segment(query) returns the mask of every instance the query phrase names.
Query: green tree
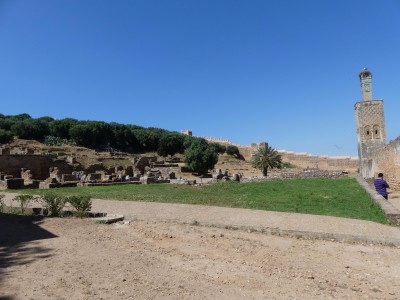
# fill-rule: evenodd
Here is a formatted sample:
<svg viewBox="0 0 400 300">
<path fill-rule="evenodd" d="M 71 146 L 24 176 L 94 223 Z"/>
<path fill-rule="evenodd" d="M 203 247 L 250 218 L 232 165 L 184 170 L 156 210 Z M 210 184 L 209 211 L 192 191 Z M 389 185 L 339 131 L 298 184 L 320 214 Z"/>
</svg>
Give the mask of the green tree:
<svg viewBox="0 0 400 300">
<path fill-rule="evenodd" d="M 2 129 L 0 129 L 0 144 L 5 144 L 12 140 L 13 138 L 13 133 L 10 131 Z"/>
<path fill-rule="evenodd" d="M 16 122 L 13 126 L 12 124 L 11 130 L 14 134 L 20 138 L 24 139 L 35 140 L 43 140 L 45 136 L 49 135 L 49 124 L 47 121 L 39 119 L 24 119 L 26 120 Z"/>
<path fill-rule="evenodd" d="M 78 124 L 71 127 L 69 131 L 70 136 L 78 145 L 83 146 L 90 147 L 94 145 L 95 144 L 94 139 L 92 135 L 92 131 L 88 126 L 78 123 Z"/>
<path fill-rule="evenodd" d="M 126 151 L 132 152 L 136 152 L 140 151 L 140 144 L 134 133 L 134 127 L 129 125 L 124 125 L 116 123 L 110 123 L 112 134 L 110 144 L 113 148 L 120 149 Z"/>
<path fill-rule="evenodd" d="M 7 116 L 10 118 L 14 119 L 18 121 L 22 121 L 26 120 L 31 119 L 31 116 L 28 114 L 24 113 L 22 114 L 11 116 Z"/>
<path fill-rule="evenodd" d="M 177 153 L 183 153 L 184 151 L 184 136 L 178 133 L 170 133 L 163 135 L 160 140 L 157 151 L 158 155 L 163 156 L 173 155 Z"/>
<path fill-rule="evenodd" d="M 70 139 L 70 136 L 69 131 L 72 126 L 78 123 L 79 122 L 75 119 L 69 118 L 63 118 L 65 119 L 55 120 L 49 124 L 50 134 L 50 135 L 64 139 Z"/>
<path fill-rule="evenodd" d="M 218 143 L 213 142 L 209 144 L 211 145 L 210 146 L 214 148 L 216 153 L 222 154 L 226 152 L 227 147 L 225 145 Z"/>
<path fill-rule="evenodd" d="M 264 147 L 258 149 L 257 153 L 253 155 L 252 160 L 252 166 L 261 170 L 263 174 L 263 176 L 267 176 L 268 170 L 268 168 L 281 168 L 282 166 L 282 161 L 281 156 L 274 148 L 267 146 L 269 147 L 264 148 Z"/>
<path fill-rule="evenodd" d="M 138 128 L 134 130 L 135 135 L 137 138 L 140 144 L 143 151 L 157 151 L 158 149 L 159 143 L 162 136 L 168 133 L 168 131 L 158 128 L 148 127 L 150 128 Z"/>
<path fill-rule="evenodd" d="M 240 153 L 238 147 L 233 145 L 228 145 L 226 148 L 226 152 L 228 155 L 232 155 L 239 156 Z"/>
<path fill-rule="evenodd" d="M 213 169 L 218 160 L 218 156 L 215 151 L 214 148 L 209 146 L 208 142 L 203 139 L 195 139 L 185 151 L 184 153 L 187 166 L 192 170 L 199 173 L 207 173 L 209 169 Z"/>
</svg>

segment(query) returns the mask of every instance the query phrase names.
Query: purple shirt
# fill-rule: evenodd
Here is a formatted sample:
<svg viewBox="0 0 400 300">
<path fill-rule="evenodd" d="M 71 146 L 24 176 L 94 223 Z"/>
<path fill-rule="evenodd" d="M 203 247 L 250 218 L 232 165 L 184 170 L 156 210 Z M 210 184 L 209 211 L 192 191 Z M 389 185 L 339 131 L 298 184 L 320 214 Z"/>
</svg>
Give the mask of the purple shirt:
<svg viewBox="0 0 400 300">
<path fill-rule="evenodd" d="M 388 195 L 386 188 L 389 188 L 389 186 L 386 181 L 381 178 L 378 178 L 374 180 L 374 185 L 377 192 L 384 197 L 387 197 Z"/>
</svg>

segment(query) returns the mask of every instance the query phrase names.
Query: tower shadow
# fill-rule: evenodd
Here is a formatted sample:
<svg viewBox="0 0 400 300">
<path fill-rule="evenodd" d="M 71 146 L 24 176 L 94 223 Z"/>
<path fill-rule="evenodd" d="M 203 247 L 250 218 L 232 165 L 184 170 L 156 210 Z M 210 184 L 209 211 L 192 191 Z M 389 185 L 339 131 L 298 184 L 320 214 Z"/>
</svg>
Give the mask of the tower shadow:
<svg viewBox="0 0 400 300">
<path fill-rule="evenodd" d="M 58 237 L 40 226 L 44 217 L 34 216 L 25 216 L 0 213 L 0 286 L 2 285 L 2 281 L 8 276 L 8 268 L 18 265 L 25 265 L 37 260 L 43 259 L 51 256 L 51 249 L 38 246 L 35 245 L 34 241 Z M 10 300 L 15 298 L 11 295 L 6 295 L 7 291 L 6 289 L 0 289 L 0 300 Z"/>
</svg>

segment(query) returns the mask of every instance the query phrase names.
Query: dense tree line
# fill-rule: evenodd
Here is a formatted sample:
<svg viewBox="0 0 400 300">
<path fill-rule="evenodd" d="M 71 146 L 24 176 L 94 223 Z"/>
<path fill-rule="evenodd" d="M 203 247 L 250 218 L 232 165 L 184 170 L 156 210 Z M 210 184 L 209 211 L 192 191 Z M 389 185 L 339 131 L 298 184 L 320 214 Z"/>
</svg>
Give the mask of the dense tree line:
<svg viewBox="0 0 400 300">
<path fill-rule="evenodd" d="M 173 155 L 177 153 L 185 154 L 188 165 L 195 171 L 204 172 L 214 166 L 217 161 L 218 153 L 227 153 L 233 156 L 239 152 L 236 146 L 226 146 L 216 143 L 209 143 L 204 139 L 188 136 L 181 135 L 180 133 L 152 127 L 146 128 L 134 125 L 127 125 L 115 123 L 108 123 L 100 121 L 80 121 L 72 118 L 56 119 L 47 116 L 39 118 L 32 118 L 29 114 L 7 115 L 0 114 L 0 143 L 4 144 L 12 140 L 14 136 L 24 139 L 37 140 L 52 145 L 77 145 L 95 149 L 124 151 L 132 153 L 157 152 L 161 156 Z"/>
</svg>

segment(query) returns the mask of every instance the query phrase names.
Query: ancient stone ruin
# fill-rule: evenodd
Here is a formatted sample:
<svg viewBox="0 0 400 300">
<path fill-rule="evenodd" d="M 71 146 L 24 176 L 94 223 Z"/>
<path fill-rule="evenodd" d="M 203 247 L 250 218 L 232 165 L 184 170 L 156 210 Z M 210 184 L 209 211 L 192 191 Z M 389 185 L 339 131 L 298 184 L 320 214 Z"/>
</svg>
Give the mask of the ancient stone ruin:
<svg viewBox="0 0 400 300">
<path fill-rule="evenodd" d="M 384 101 L 381 99 L 374 100 L 372 93 L 372 72 L 364 68 L 359 74 L 362 96 L 362 101 L 356 103 L 354 107 L 355 108 L 356 128 L 358 145 L 359 167 L 361 176 L 365 178 L 372 178 L 377 176 L 380 172 L 384 173 L 387 180 L 392 189 L 396 190 L 400 190 L 400 136 L 387 144 L 386 139 L 386 127 L 384 113 Z"/>
</svg>

